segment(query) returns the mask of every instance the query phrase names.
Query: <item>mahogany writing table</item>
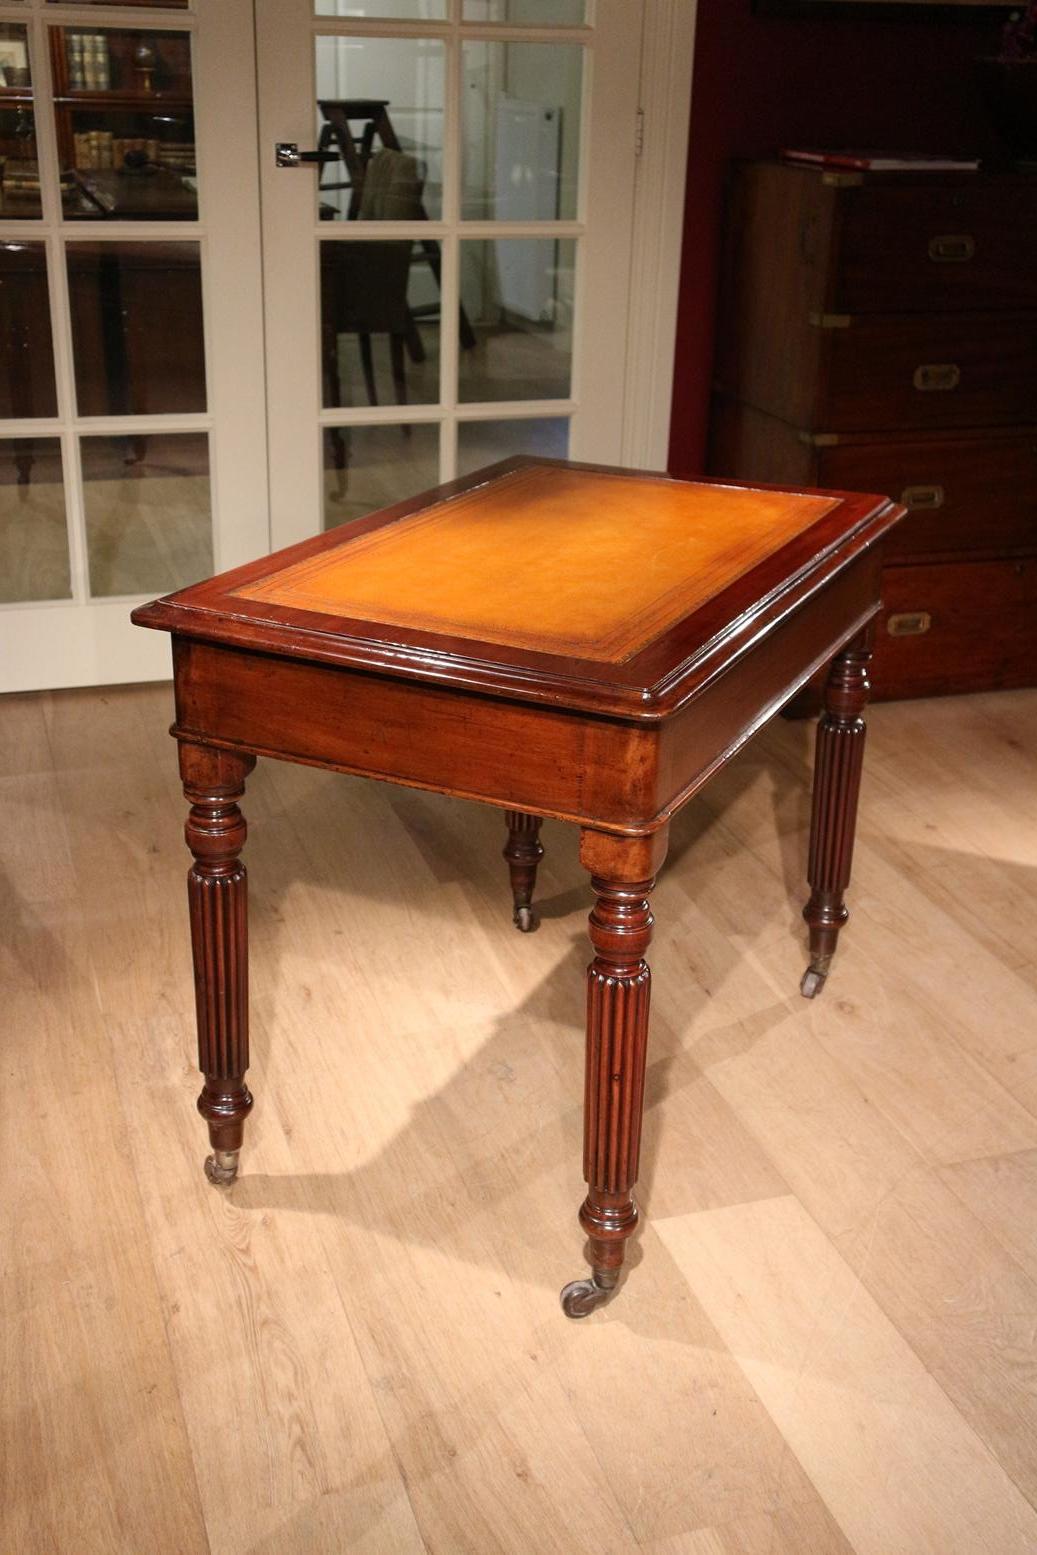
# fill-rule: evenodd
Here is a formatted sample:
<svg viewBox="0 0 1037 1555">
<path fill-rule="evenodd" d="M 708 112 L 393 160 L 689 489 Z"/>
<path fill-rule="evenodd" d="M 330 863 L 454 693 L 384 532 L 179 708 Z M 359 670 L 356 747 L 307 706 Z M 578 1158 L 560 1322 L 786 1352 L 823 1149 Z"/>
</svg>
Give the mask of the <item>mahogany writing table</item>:
<svg viewBox="0 0 1037 1555">
<path fill-rule="evenodd" d="M 188 882 L 203 1090 L 198 1101 L 213 1145 L 206 1172 L 216 1184 L 234 1180 L 249 1110 L 245 823 L 238 802 L 257 756 L 270 756 L 481 800 L 504 808 L 516 924 L 531 929 L 541 816 L 554 816 L 580 826 L 580 854 L 596 898 L 589 922 L 594 956 L 588 971 L 584 1162 L 588 1191 L 578 1217 L 589 1238 L 592 1278 L 573 1281 L 561 1294 L 566 1313 L 582 1317 L 612 1293 L 638 1213 L 632 1194 L 638 1171 L 649 1005 L 650 894 L 665 853 L 670 818 L 801 685 L 831 660 L 817 742 L 809 868 L 810 963 L 802 985 L 808 997 L 821 988 L 844 920 L 863 749 L 869 624 L 879 608 L 880 539 L 903 512 L 885 498 L 691 482 L 561 462 L 517 458 L 138 609 L 132 619 L 173 634 L 177 737 L 194 862 Z"/>
</svg>

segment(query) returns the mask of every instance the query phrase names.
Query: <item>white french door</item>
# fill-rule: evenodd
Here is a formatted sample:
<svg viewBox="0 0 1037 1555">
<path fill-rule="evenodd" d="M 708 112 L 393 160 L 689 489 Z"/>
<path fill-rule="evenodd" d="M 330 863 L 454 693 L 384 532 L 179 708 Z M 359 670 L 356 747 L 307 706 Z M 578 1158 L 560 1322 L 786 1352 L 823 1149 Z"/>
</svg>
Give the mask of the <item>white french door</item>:
<svg viewBox="0 0 1037 1555">
<path fill-rule="evenodd" d="M 132 605 L 265 551 L 269 537 L 252 2 L 248 0 L 140 0 L 124 4 L 7 0 L 0 13 L 0 691 L 163 678 L 170 674 L 168 642 L 129 625 Z"/>
<path fill-rule="evenodd" d="M 273 544 L 281 546 L 518 451 L 621 463 L 643 6 L 628 0 L 256 0 Z M 323 148 L 327 160 L 278 165 L 274 146 L 289 143 L 304 153 Z"/>
<path fill-rule="evenodd" d="M 0 0 L 0 692 L 167 678 L 168 642 L 129 625 L 133 605 L 517 452 L 659 467 L 665 459 L 695 0 Z M 275 165 L 275 143 L 293 143 L 304 153 L 323 145 L 325 162 Z"/>
</svg>

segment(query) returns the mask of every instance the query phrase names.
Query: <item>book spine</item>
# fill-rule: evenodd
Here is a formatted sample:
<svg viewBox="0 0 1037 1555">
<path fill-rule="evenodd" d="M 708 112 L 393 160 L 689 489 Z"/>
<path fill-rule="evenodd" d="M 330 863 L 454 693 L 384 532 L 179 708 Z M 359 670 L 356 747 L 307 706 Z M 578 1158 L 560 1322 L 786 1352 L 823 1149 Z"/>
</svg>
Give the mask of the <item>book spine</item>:
<svg viewBox="0 0 1037 1555">
<path fill-rule="evenodd" d="M 107 36 L 103 34 L 95 34 L 96 52 L 96 63 L 97 85 L 98 90 L 109 91 L 111 86 L 111 62 Z"/>
<path fill-rule="evenodd" d="M 66 52 L 69 86 L 71 90 L 83 90 L 85 85 L 84 66 L 84 39 L 82 34 L 72 33 L 67 37 Z"/>
</svg>

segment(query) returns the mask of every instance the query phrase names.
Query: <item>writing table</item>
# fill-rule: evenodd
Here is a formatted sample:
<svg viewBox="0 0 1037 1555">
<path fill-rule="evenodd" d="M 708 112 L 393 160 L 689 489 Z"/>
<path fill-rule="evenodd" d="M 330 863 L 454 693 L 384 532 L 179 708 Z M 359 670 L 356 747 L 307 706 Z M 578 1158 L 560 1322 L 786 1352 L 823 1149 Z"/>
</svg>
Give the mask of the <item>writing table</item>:
<svg viewBox="0 0 1037 1555">
<path fill-rule="evenodd" d="M 531 930 L 541 817 L 575 822 L 595 898 L 589 921 L 593 956 L 588 972 L 584 1168 L 588 1191 L 578 1216 L 588 1238 L 592 1276 L 565 1286 L 562 1307 L 572 1317 L 586 1315 L 613 1291 L 638 1213 L 632 1194 L 638 1171 L 649 1007 L 650 896 L 673 814 L 820 668 L 831 660 L 817 742 L 808 871 L 810 963 L 801 988 L 810 997 L 821 989 L 844 921 L 865 730 L 869 624 L 879 608 L 880 539 L 903 512 L 886 498 L 696 482 L 555 461 L 514 459 L 135 610 L 134 622 L 172 633 L 179 766 L 190 807 L 185 834 L 195 861 L 188 877 L 202 1088 L 198 1106 L 209 1127 L 208 1176 L 219 1185 L 234 1180 L 249 1109 L 245 822 L 238 804 L 257 756 L 270 756 L 480 800 L 505 809 L 515 923 Z"/>
</svg>

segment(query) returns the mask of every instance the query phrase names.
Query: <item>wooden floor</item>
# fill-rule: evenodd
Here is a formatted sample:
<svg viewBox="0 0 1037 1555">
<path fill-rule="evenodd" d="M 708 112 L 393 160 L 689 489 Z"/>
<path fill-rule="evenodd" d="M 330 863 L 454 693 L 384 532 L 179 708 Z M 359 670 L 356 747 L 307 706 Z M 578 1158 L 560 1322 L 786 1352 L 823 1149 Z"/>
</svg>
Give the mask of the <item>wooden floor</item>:
<svg viewBox="0 0 1037 1555">
<path fill-rule="evenodd" d="M 0 1534 L 3 1555 L 317 1555 L 321 1552 L 558 1555 L 1033 1555 L 1037 1537 L 1037 691 L 875 708 L 849 931 L 822 999 L 799 998 L 809 728 L 778 722 L 679 820 L 656 902 L 655 996 L 642 1201 L 649 1215 L 618 1300 L 580 1325 L 562 1318 L 557 1289 L 583 1269 L 578 1226 L 585 889 L 571 831 L 546 824 L 539 934 L 512 930 L 496 812 L 300 768 L 260 764 L 250 784 L 255 1110 L 247 1129 L 243 1178 L 227 1193 L 203 1181 L 183 879 L 186 861 L 166 687 L 5 699 L 0 705 L 3 1032 Z"/>
</svg>

